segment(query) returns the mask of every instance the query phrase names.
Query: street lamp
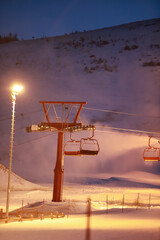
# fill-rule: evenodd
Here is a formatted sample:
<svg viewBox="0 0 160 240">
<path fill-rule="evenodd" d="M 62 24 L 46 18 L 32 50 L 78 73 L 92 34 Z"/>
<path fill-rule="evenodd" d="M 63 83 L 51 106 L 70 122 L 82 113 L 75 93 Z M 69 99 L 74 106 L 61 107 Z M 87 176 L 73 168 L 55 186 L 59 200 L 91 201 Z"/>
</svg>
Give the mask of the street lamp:
<svg viewBox="0 0 160 240">
<path fill-rule="evenodd" d="M 9 212 L 9 207 L 10 193 L 10 189 L 11 175 L 12 163 L 13 147 L 13 142 L 14 126 L 15 110 L 16 99 L 16 95 L 17 95 L 22 91 L 23 87 L 19 85 L 14 85 L 11 91 L 12 108 L 12 117 L 11 130 L 11 134 L 10 151 L 9 167 L 8 176 L 8 181 L 7 194 L 6 211 L 6 218 L 8 218 Z"/>
</svg>

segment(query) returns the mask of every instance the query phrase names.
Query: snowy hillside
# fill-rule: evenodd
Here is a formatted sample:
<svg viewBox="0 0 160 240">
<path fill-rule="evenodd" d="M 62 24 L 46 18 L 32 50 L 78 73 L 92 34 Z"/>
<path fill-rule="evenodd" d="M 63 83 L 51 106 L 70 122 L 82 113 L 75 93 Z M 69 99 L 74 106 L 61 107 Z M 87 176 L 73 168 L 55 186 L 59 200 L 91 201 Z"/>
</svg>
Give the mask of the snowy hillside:
<svg viewBox="0 0 160 240">
<path fill-rule="evenodd" d="M 96 125 L 100 125 L 149 131 L 160 132 L 160 127 L 159 123 L 160 115 L 160 94 L 160 83 L 159 79 L 160 73 L 160 19 L 154 19 L 145 21 L 127 24 L 114 27 L 79 33 L 74 33 L 59 37 L 47 38 L 25 41 L 21 41 L 0 45 L 0 75 L 1 91 L 0 95 L 1 121 L 0 131 L 2 136 L 1 141 L 0 157 L 2 162 L 7 165 L 10 128 L 11 102 L 9 98 L 9 88 L 14 81 L 20 80 L 24 86 L 25 92 L 17 97 L 16 114 L 16 125 L 15 148 L 13 165 L 13 169 L 22 176 L 30 176 L 31 179 L 41 179 L 41 181 L 50 181 L 53 172 L 49 170 L 54 168 L 54 164 L 56 157 L 56 139 L 55 135 L 45 138 L 39 141 L 30 142 L 31 139 L 43 136 L 43 134 L 27 134 L 24 128 L 34 123 L 40 123 L 44 117 L 39 101 L 42 100 L 60 100 L 87 101 L 87 107 L 97 109 L 101 109 L 128 113 L 126 114 L 119 114 L 112 112 L 97 111 L 92 109 L 83 109 L 81 116 L 84 123 L 93 123 Z M 65 163 L 66 170 L 70 172 L 75 171 L 118 171 L 145 170 L 150 171 L 144 165 L 142 158 L 143 150 L 148 140 L 147 136 L 141 141 L 143 137 L 131 134 L 125 135 L 111 134 L 96 132 L 96 136 L 101 144 L 101 154 L 92 160 L 88 160 L 89 165 L 81 159 L 68 160 L 69 164 Z M 29 169 L 34 164 L 35 168 Z"/>
<path fill-rule="evenodd" d="M 128 181 L 117 176 L 114 178 L 110 178 L 103 183 L 98 176 L 90 181 L 75 183 L 64 184 L 63 193 L 63 202 L 51 202 L 52 192 L 52 187 L 43 191 L 39 190 L 19 191 L 11 191 L 10 218 L 9 223 L 5 224 L 5 219 L 0 219 L 0 235 L 4 240 L 13 239 L 27 239 L 29 232 L 32 239 L 57 239 L 61 240 L 66 239 L 86 239 L 87 216 L 86 212 L 88 208 L 87 200 L 89 196 L 91 200 L 90 229 L 92 240 L 107 239 L 119 239 L 128 240 L 128 235 L 131 240 L 137 239 L 138 240 L 144 239 L 148 240 L 152 239 L 159 240 L 159 229 L 160 221 L 159 217 L 160 211 L 160 195 L 159 186 L 159 179 L 157 175 L 140 172 L 133 172 L 124 176 L 127 177 L 132 176 L 132 180 Z M 6 191 L 0 191 L 0 207 L 5 213 L 6 199 Z M 66 215 L 62 218 L 57 218 L 53 217 L 57 211 Z M 150 182 L 156 184 L 154 185 L 146 184 Z M 102 178 L 106 178 L 105 174 Z M 139 182 L 140 179 L 143 183 Z M 2 216 L 5 218 L 5 214 Z M 20 216 L 22 217 L 20 221 Z"/>
<path fill-rule="evenodd" d="M 46 188 L 42 187 L 41 186 L 30 182 L 24 179 L 12 172 L 11 175 L 11 190 L 13 191 L 24 190 L 22 191 L 29 190 L 37 190 L 41 189 L 42 190 Z M 7 190 L 8 178 L 8 169 L 2 164 L 0 164 L 0 191 L 5 191 Z"/>
</svg>

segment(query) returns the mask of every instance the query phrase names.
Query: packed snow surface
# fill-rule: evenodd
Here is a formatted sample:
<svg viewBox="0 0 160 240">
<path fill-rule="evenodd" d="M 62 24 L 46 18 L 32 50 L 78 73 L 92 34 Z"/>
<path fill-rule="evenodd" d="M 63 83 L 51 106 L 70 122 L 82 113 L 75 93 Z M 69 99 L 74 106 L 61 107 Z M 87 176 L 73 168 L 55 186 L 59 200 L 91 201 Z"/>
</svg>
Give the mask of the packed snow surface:
<svg viewBox="0 0 160 240">
<path fill-rule="evenodd" d="M 103 182 L 101 176 L 90 176 L 89 181 L 87 176 L 80 178 L 72 178 L 69 183 L 64 182 L 63 195 L 63 201 L 58 203 L 52 201 L 52 185 L 43 186 L 43 190 L 40 188 L 34 191 L 30 182 L 30 190 L 15 191 L 17 185 L 18 190 L 18 183 L 15 178 L 12 179 L 15 187 L 11 192 L 10 211 L 15 212 L 19 209 L 21 213 L 23 203 L 23 211 L 35 209 L 42 211 L 56 211 L 65 213 L 65 217 L 52 219 L 48 217 L 43 220 L 36 219 L 32 220 L 22 220 L 22 222 L 11 222 L 6 224 L 1 222 L 0 227 L 0 235 L 3 240 L 14 239 L 26 239 L 40 240 L 46 239 L 49 240 L 54 238 L 59 240 L 68 239 L 77 239 L 79 240 L 86 239 L 87 219 L 87 210 L 88 198 L 91 198 L 91 207 L 90 228 L 91 240 L 100 240 L 110 239 L 120 239 L 127 240 L 128 238 L 132 240 L 140 240 L 144 239 L 151 240 L 158 240 L 160 235 L 159 229 L 160 223 L 160 194 L 159 190 L 160 184 L 158 175 L 141 172 L 132 172 L 126 174 L 113 177 L 106 174 L 103 175 L 108 181 Z M 1 190 L 0 206 L 5 212 L 6 192 Z M 122 181 L 125 185 L 118 184 Z"/>
</svg>

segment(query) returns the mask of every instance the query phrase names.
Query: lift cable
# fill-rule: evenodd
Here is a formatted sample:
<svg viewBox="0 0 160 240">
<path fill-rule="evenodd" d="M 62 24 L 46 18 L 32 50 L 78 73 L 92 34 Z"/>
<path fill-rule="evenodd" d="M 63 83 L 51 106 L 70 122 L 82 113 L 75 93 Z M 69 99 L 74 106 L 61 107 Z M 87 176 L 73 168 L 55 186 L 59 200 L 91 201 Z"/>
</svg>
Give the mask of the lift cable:
<svg viewBox="0 0 160 240">
<path fill-rule="evenodd" d="M 21 112 L 23 113 L 17 113 L 15 117 L 16 118 L 22 117 L 21 118 L 27 115 L 33 114 L 37 112 L 42 112 L 42 110 L 36 110 L 29 112 L 25 113 Z M 8 117 L 0 119 L 0 121 L 12 120 L 10 119 L 12 119 L 11 115 L 10 117 Z M 7 116 L 7 115 L 6 114 L 6 116 Z"/>
<path fill-rule="evenodd" d="M 47 134 L 47 135 L 36 138 L 30 140 L 17 144 L 14 145 L 14 147 L 15 147 L 28 143 L 38 140 L 39 140 L 46 137 L 50 136 L 56 133 L 57 132 L 53 132 L 49 134 Z"/>
<path fill-rule="evenodd" d="M 149 134 L 156 134 L 160 136 L 160 132 L 145 131 L 141 130 L 128 129 L 122 128 L 108 127 L 102 126 L 98 126 L 98 125 L 95 127 L 104 128 L 110 130 L 115 130 L 126 131 L 138 133 Z M 23 144 L 38 140 L 45 137 L 52 136 L 50 135 L 57 133 L 55 132 L 57 131 L 53 132 L 44 136 L 43 136 L 29 140 L 22 143 L 16 144 L 14 145 L 15 147 L 20 145 L 24 145 Z M 104 130 L 97 129 L 94 131 L 101 132 L 108 132 L 106 129 L 106 131 Z"/>
<path fill-rule="evenodd" d="M 108 112 L 118 114 L 132 116 L 144 117 L 155 118 L 160 118 L 160 116 L 153 116 L 145 115 L 134 113 L 130 113 L 118 111 L 105 109 L 92 108 L 88 107 L 83 107 L 83 109 L 97 111 L 104 112 Z M 26 113 L 23 114 L 25 115 L 32 114 L 36 112 L 40 112 L 43 110 L 35 110 L 37 111 L 33 111 Z M 0 119 L 0 121 L 4 121 L 9 120 L 12 118 L 10 117 L 6 118 L 4 118 Z M 21 115 L 22 113 L 19 114 L 17 114 L 16 117 L 22 117 L 22 115 Z"/>
<path fill-rule="evenodd" d="M 15 144 L 14 143 L 14 147 L 17 147 L 24 144 L 39 140 L 43 138 L 48 137 L 56 133 L 56 132 L 56 131 L 49 134 L 39 137 L 29 140 L 26 141 L 21 143 Z M 5 149 L 1 150 L 0 148 L 0 152 L 3 152 L 5 150 L 6 151 L 7 150 L 8 152 L 8 149 Z"/>
<path fill-rule="evenodd" d="M 144 134 L 151 134 L 160 136 L 160 132 L 145 131 L 141 130 L 128 129 L 122 128 L 109 127 L 101 126 L 96 125 L 96 127 L 101 128 L 107 129 L 105 130 L 97 129 L 94 131 L 99 132 L 105 132 L 103 133 L 107 132 L 114 133 L 110 131 L 108 130 L 116 130 L 128 132 L 132 132 Z M 35 141 L 39 140 L 43 138 L 48 137 L 56 133 L 56 132 L 56 131 L 49 134 L 39 137 L 29 140 L 26 141 L 21 143 L 15 144 L 14 147 L 17 147 L 21 145 L 29 143 Z M 2 150 L 0 150 L 0 152 L 4 151 L 4 149 Z M 8 149 L 7 150 L 8 152 Z"/>
<path fill-rule="evenodd" d="M 144 117 L 155 118 L 160 118 L 160 116 L 151 116 L 139 114 L 134 113 L 130 113 L 117 111 L 104 109 L 91 108 L 87 107 L 83 107 L 83 109 L 96 111 L 107 112 L 118 114 L 132 116 Z"/>
<path fill-rule="evenodd" d="M 116 130 L 121 131 L 132 132 L 146 134 L 150 134 L 159 135 L 160 137 L 160 132 L 146 131 L 142 130 L 138 130 L 122 128 L 113 127 L 99 126 L 97 125 L 95 126 L 102 129 L 103 128 L 110 130 Z M 124 112 L 112 111 L 108 110 L 100 109 L 91 108 L 83 107 L 84 109 L 91 110 L 107 112 L 112 112 L 118 114 L 122 114 L 134 116 L 142 116 L 142 115 L 126 113 Z M 17 144 L 14 145 L 15 147 L 21 145 L 34 141 L 38 140 L 42 138 L 50 136 L 54 133 L 56 132 L 52 132 L 52 133 L 30 140 Z M 103 132 L 108 132 L 106 129 L 106 131 L 104 130 L 96 129 L 96 131 Z M 15 131 L 22 129 L 24 129 L 24 128 L 20 128 Z M 160 118 L 158 117 L 153 117 L 156 118 Z M 152 116 L 147 116 L 150 117 Z"/>
<path fill-rule="evenodd" d="M 100 126 L 96 125 L 96 127 L 103 128 L 111 130 L 115 130 L 126 131 L 138 133 L 149 134 L 155 134 L 160 136 L 160 132 L 154 132 L 150 131 L 140 130 L 128 129 L 122 128 L 110 127 Z M 109 132 L 106 130 L 107 131 L 104 130 L 96 129 L 96 131 L 101 132 Z"/>
</svg>

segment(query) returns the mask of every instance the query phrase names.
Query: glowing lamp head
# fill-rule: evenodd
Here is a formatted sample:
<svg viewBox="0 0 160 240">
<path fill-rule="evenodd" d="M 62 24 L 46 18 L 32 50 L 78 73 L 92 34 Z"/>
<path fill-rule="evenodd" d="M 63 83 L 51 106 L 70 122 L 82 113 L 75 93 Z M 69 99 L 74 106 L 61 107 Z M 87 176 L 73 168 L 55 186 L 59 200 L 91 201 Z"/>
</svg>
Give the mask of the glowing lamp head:
<svg viewBox="0 0 160 240">
<path fill-rule="evenodd" d="M 20 85 L 15 85 L 14 87 L 13 85 L 12 92 L 13 93 L 17 95 L 23 90 L 23 87 Z"/>
</svg>

